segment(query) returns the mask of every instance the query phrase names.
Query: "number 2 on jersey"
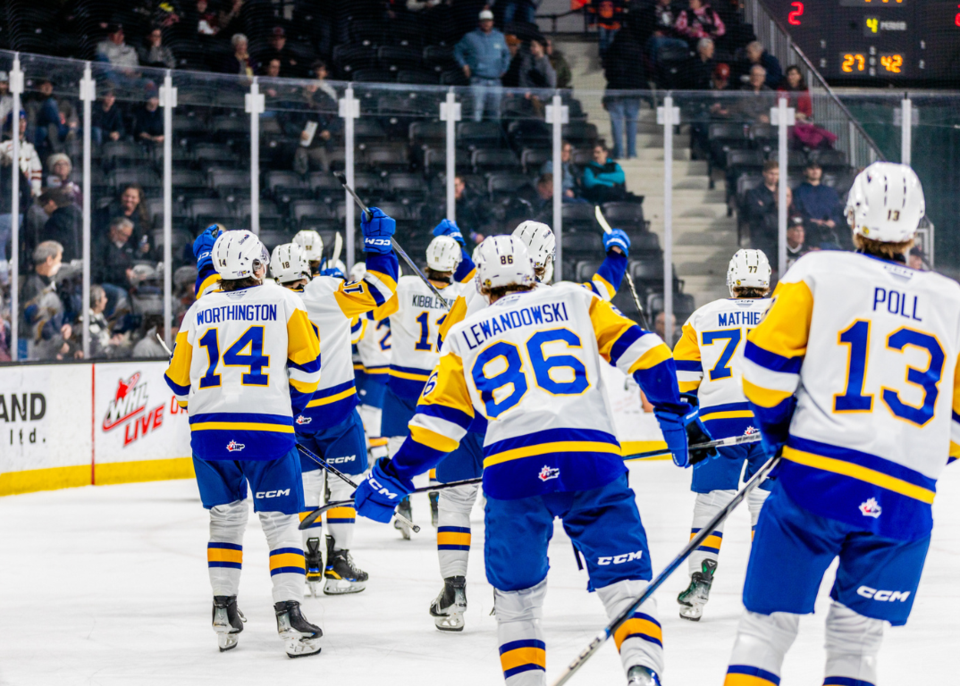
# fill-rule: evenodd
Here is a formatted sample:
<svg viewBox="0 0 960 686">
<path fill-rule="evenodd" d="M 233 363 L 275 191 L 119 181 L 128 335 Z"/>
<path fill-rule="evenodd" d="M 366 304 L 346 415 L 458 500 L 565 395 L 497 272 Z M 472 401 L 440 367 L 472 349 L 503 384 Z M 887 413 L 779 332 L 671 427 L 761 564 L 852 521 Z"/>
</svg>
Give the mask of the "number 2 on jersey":
<svg viewBox="0 0 960 686">
<path fill-rule="evenodd" d="M 923 402 L 918 406 L 905 403 L 897 390 L 881 386 L 881 399 L 894 416 L 921 427 L 933 418 L 935 406 L 939 393 L 938 385 L 942 377 L 945 355 L 941 345 L 933 335 L 906 327 L 901 327 L 886 337 L 886 349 L 901 353 L 911 346 L 926 351 L 930 357 L 927 367 L 923 370 L 907 365 L 905 381 L 923 390 Z M 834 395 L 834 413 L 869 412 L 873 409 L 873 394 L 864 393 L 869 347 L 870 321 L 857 320 L 838 334 L 838 344 L 848 347 L 847 379 L 845 393 Z"/>
<path fill-rule="evenodd" d="M 250 371 L 242 374 L 242 384 L 250 386 L 267 386 L 269 382 L 269 375 L 262 372 L 263 368 L 269 366 L 270 360 L 269 356 L 263 354 L 263 346 L 264 330 L 262 326 L 252 326 L 231 345 L 223 355 L 222 359 L 225 366 L 235 366 L 248 367 Z M 205 375 L 201 377 L 199 385 L 201 389 L 217 387 L 221 386 L 221 375 L 215 372 L 221 359 L 217 329 L 213 328 L 206 331 L 199 341 L 200 346 L 206 348 L 209 364 Z M 244 352 L 249 346 L 249 353 Z"/>
</svg>

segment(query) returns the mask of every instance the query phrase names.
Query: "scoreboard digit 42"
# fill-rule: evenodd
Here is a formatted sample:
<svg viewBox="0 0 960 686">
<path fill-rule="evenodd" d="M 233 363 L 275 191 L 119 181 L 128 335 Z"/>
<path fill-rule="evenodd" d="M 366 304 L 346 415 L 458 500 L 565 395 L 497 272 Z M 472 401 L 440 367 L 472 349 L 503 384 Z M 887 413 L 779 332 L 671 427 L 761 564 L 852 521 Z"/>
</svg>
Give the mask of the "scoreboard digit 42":
<svg viewBox="0 0 960 686">
<path fill-rule="evenodd" d="M 764 0 L 769 8 L 812 62 L 831 82 L 856 84 L 870 81 L 903 84 L 935 83 L 957 87 L 960 83 L 960 0 Z"/>
</svg>

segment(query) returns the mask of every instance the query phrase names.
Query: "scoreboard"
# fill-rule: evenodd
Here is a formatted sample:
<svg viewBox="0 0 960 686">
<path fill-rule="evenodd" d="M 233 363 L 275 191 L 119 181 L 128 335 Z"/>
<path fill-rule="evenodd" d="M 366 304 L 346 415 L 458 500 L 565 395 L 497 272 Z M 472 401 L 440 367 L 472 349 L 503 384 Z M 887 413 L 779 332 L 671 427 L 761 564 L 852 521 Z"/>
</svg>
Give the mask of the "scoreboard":
<svg viewBox="0 0 960 686">
<path fill-rule="evenodd" d="M 849 84 L 872 82 L 902 84 L 935 82 L 947 87 L 960 87 L 960 0 L 763 0 L 768 8 L 820 72 L 831 82 Z"/>
</svg>

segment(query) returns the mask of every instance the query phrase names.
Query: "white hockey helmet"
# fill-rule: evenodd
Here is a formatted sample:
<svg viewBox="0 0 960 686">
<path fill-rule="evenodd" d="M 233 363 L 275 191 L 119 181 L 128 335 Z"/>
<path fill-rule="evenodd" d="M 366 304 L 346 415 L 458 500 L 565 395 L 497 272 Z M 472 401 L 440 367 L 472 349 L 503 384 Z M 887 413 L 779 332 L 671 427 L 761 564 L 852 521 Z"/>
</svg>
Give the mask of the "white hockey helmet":
<svg viewBox="0 0 960 686">
<path fill-rule="evenodd" d="M 486 238 L 476 250 L 477 263 L 476 283 L 479 291 L 514 285 L 533 285 L 536 281 L 533 262 L 523 241 L 512 235 L 499 235 Z"/>
<path fill-rule="evenodd" d="M 520 239 L 525 245 L 537 271 L 543 271 L 545 276 L 548 265 L 552 265 L 556 252 L 556 238 L 551 228 L 545 223 L 529 220 L 523 222 L 514 229 L 512 235 Z"/>
<path fill-rule="evenodd" d="M 771 267 L 767 257 L 761 250 L 751 249 L 739 249 L 730 260 L 727 275 L 727 283 L 731 296 L 735 295 L 734 291 L 738 288 L 769 289 L 771 276 Z"/>
<path fill-rule="evenodd" d="M 301 247 L 294 242 L 277 246 L 273 251 L 270 262 L 270 273 L 278 283 L 283 284 L 310 278 L 311 272 L 309 264 Z"/>
<path fill-rule="evenodd" d="M 855 234 L 880 242 L 897 243 L 912 240 L 925 213 L 925 199 L 920 181 L 916 174 L 908 165 L 886 162 L 875 162 L 858 174 L 849 193 L 846 208 L 847 219 Z"/>
<path fill-rule="evenodd" d="M 311 230 L 300 230 L 293 238 L 293 243 L 297 244 L 302 250 L 305 258 L 310 262 L 314 262 L 322 260 L 323 254 L 323 241 L 318 232 Z"/>
<path fill-rule="evenodd" d="M 247 230 L 236 230 L 222 233 L 216 240 L 212 250 L 212 256 L 214 267 L 222 279 L 232 280 L 241 279 L 253 276 L 260 266 L 266 268 L 269 262 L 269 254 L 266 248 L 260 241 L 256 235 Z"/>
<path fill-rule="evenodd" d="M 462 252 L 459 244 L 450 236 L 442 235 L 434 238 L 427 247 L 426 253 L 427 267 L 438 272 L 451 273 L 456 270 L 462 259 Z"/>
<path fill-rule="evenodd" d="M 358 281 L 362 280 L 366 273 L 366 267 L 365 262 L 359 261 L 354 264 L 350 271 L 349 276 L 349 281 Z"/>
</svg>

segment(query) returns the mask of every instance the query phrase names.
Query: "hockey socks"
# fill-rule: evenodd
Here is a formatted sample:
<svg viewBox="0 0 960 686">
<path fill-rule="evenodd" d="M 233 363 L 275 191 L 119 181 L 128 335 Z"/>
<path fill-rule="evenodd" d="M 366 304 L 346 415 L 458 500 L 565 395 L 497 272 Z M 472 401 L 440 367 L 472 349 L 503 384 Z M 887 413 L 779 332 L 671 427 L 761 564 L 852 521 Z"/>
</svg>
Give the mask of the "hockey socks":
<svg viewBox="0 0 960 686">
<path fill-rule="evenodd" d="M 657 617 L 657 604 L 655 598 L 651 598 L 639 606 L 634 612 L 633 616 L 621 625 L 614 634 L 613 638 L 619 652 L 624 670 L 629 676 L 634 667 L 645 667 L 652 673 L 655 680 L 663 671 L 664 665 L 662 629 Z M 622 580 L 598 589 L 597 594 L 603 603 L 609 619 L 614 619 L 633 603 L 635 599 L 641 596 L 647 585 L 647 581 L 635 580 Z"/>
<path fill-rule="evenodd" d="M 464 485 L 439 491 L 438 516 L 438 532 L 437 536 L 438 554 L 441 576 L 445 579 L 458 576 L 466 577 L 471 543 L 471 529 L 470 516 L 480 485 Z"/>
</svg>

